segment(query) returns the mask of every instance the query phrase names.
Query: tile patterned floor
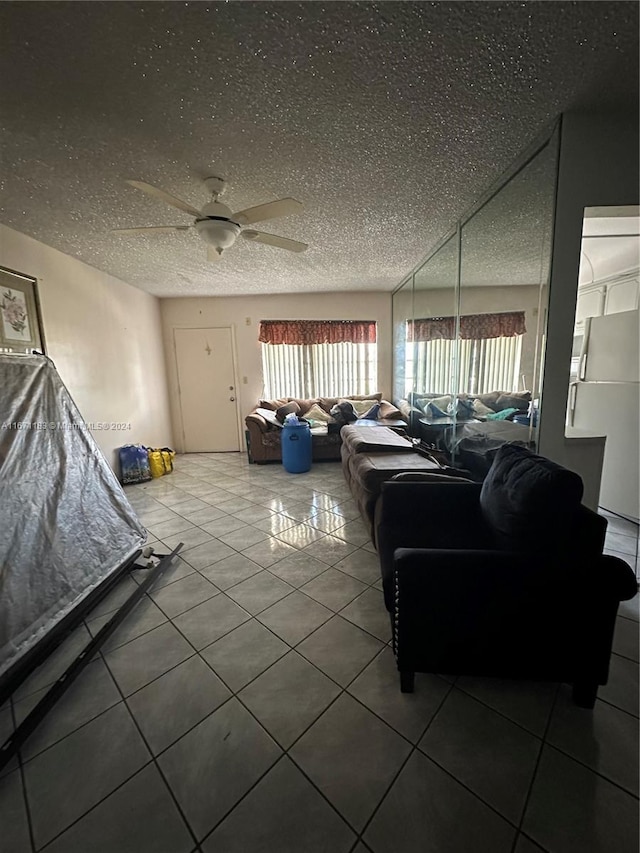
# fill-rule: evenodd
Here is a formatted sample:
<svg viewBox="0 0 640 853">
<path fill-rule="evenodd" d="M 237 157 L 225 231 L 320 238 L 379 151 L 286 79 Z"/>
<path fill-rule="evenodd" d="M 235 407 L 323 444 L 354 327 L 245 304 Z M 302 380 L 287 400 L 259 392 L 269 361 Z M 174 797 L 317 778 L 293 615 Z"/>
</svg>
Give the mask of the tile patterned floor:
<svg viewBox="0 0 640 853">
<path fill-rule="evenodd" d="M 566 685 L 417 675 L 414 695 L 401 695 L 389 642 L 389 623 L 382 603 L 377 560 L 336 463 L 316 464 L 308 474 L 289 475 L 279 466 L 252 466 L 238 453 L 181 456 L 171 477 L 127 488 L 128 496 L 162 552 L 184 541 L 180 559 L 155 585 L 0 776 L 0 849 L 5 853 L 295 853 L 606 853 L 638 852 L 638 598 L 620 606 L 609 685 L 601 689 L 593 714 L 574 707 Z M 3 740 L 141 579 L 143 569 L 128 576 L 0 710 L 0 736 Z M 638 527 L 610 515 L 607 548 L 638 568 Z"/>
</svg>

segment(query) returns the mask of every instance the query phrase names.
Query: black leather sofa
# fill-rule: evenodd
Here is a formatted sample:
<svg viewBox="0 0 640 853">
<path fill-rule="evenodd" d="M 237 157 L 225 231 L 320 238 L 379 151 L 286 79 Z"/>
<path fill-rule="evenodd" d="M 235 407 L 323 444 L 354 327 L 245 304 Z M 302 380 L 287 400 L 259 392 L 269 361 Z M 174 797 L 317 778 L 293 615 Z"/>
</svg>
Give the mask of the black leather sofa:
<svg viewBox="0 0 640 853">
<path fill-rule="evenodd" d="M 623 560 L 602 554 L 607 521 L 581 504 L 582 482 L 578 475 L 524 448 L 507 444 L 499 449 L 484 483 L 442 483 L 396 480 L 383 483 L 376 507 L 375 528 L 386 606 L 392 617 L 394 648 L 403 691 L 412 692 L 414 672 L 524 678 L 572 683 L 575 703 L 584 707 L 593 708 L 599 685 L 606 684 L 618 603 L 633 597 L 638 588 L 634 573 Z"/>
</svg>

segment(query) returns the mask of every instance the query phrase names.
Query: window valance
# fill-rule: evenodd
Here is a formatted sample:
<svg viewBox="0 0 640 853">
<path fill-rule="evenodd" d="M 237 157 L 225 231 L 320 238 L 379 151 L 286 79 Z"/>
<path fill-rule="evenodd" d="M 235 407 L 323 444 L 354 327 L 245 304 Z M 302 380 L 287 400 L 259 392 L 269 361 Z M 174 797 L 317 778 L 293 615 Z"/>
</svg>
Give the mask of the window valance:
<svg viewBox="0 0 640 853">
<path fill-rule="evenodd" d="M 460 316 L 459 337 L 464 340 L 477 340 L 501 337 L 512 337 L 526 333 L 525 316 L 524 311 L 465 315 Z M 407 340 L 411 342 L 427 342 L 433 340 L 453 340 L 456 336 L 456 316 L 440 317 L 417 319 L 407 322 Z"/>
<path fill-rule="evenodd" d="M 263 343 L 274 344 L 305 345 L 336 343 L 376 343 L 376 323 L 372 321 L 324 320 L 264 320 L 260 322 L 259 341 Z"/>
</svg>

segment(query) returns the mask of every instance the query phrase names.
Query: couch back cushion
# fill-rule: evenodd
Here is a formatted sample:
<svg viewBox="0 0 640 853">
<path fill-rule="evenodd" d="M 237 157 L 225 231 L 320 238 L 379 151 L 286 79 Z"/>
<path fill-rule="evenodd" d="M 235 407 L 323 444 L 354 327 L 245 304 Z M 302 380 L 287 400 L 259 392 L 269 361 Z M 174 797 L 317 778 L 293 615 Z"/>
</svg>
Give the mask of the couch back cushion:
<svg viewBox="0 0 640 853">
<path fill-rule="evenodd" d="M 569 550 L 575 546 L 576 533 L 575 526 L 579 515 L 584 486 L 579 475 L 522 447 L 506 444 L 499 448 L 481 489 L 480 504 L 483 516 L 494 532 L 498 547 L 519 551 L 542 551 L 552 548 L 556 553 Z"/>
<path fill-rule="evenodd" d="M 286 397 L 288 398 L 265 400 L 260 400 L 258 404 L 259 407 L 276 411 L 287 404 L 292 403 L 296 403 L 299 407 L 297 414 L 301 417 L 315 404 L 320 403 L 318 398 L 307 399 Z"/>
<path fill-rule="evenodd" d="M 497 412 L 510 408 L 514 408 L 521 411 L 527 411 L 531 398 L 530 392 L 526 391 L 525 392 L 515 393 L 500 393 L 495 404 L 495 408 Z"/>
<path fill-rule="evenodd" d="M 300 405 L 294 400 L 286 403 L 279 407 L 276 411 L 276 417 L 279 422 L 283 424 L 287 415 L 292 414 L 298 414 L 301 409 Z"/>
<path fill-rule="evenodd" d="M 337 397 L 320 397 L 318 401 L 323 409 L 328 412 L 338 403 L 347 399 L 351 401 L 370 401 L 371 406 L 375 401 L 380 402 L 382 399 L 382 392 L 376 392 L 378 393 L 367 395 L 353 395 Z"/>
</svg>

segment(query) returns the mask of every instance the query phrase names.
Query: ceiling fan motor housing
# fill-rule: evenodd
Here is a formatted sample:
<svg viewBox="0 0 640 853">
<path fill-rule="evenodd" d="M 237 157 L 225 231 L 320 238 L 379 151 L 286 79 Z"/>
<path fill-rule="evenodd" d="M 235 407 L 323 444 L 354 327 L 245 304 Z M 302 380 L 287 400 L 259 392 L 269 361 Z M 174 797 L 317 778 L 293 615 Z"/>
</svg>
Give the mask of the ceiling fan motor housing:
<svg viewBox="0 0 640 853">
<path fill-rule="evenodd" d="M 241 226 L 230 219 L 233 211 L 225 205 L 215 200 L 206 204 L 202 209 L 201 213 L 204 218 L 196 220 L 195 227 L 203 240 L 218 249 L 227 249 L 234 243 L 241 230 Z"/>
</svg>

